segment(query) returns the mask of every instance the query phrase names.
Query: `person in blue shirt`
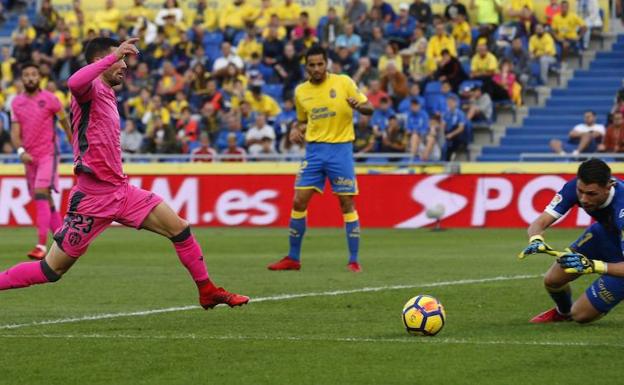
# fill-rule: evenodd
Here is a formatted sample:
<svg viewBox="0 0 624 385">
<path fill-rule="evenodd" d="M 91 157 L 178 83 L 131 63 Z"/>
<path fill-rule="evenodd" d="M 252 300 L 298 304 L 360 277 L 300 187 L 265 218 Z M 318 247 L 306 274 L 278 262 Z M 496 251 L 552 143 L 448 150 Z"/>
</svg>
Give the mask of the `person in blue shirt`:
<svg viewBox="0 0 624 385">
<path fill-rule="evenodd" d="M 587 323 L 601 318 L 617 305 L 624 297 L 624 263 L 622 237 L 624 226 L 624 184 L 621 180 L 612 178 L 610 167 L 603 161 L 593 158 L 582 162 L 577 171 L 577 176 L 565 184 L 552 200 L 545 210 L 528 228 L 529 244 L 519 255 L 521 259 L 537 253 L 552 252 L 552 248 L 545 243 L 543 233 L 556 221 L 567 213 L 574 206 L 578 206 L 594 219 L 595 223 L 589 226 L 579 238 L 569 246 L 564 255 L 559 254 L 559 258 L 551 266 L 544 276 L 545 289 L 557 306 L 534 317 L 530 322 L 535 323 L 546 323 L 573 320 L 580 323 Z M 592 273 L 600 275 L 574 303 L 569 283 L 575 280 L 582 275 Z"/>
<path fill-rule="evenodd" d="M 409 95 L 402 100 L 399 104 L 397 108 L 400 114 L 406 114 L 410 111 L 411 103 L 414 98 L 418 99 L 420 107 L 423 108 L 425 107 L 425 100 L 420 94 L 421 89 L 418 83 L 414 83 L 410 86 Z"/>
<path fill-rule="evenodd" d="M 294 106 L 294 101 L 291 99 L 286 99 L 283 104 L 283 108 L 281 112 L 275 117 L 274 122 L 274 130 L 277 136 L 276 143 L 280 141 L 282 136 L 288 131 L 288 127 L 292 122 L 296 121 L 296 112 Z"/>
<path fill-rule="evenodd" d="M 397 39 L 400 43 L 401 46 L 407 46 L 410 38 L 416 26 L 416 19 L 408 14 L 409 6 L 404 3 L 400 8 L 399 16 L 393 21 L 385 25 L 385 36 L 393 40 Z"/>
<path fill-rule="evenodd" d="M 418 98 L 413 98 L 411 102 L 410 110 L 407 114 L 406 119 L 406 129 L 410 137 L 410 151 L 414 159 L 417 156 L 421 149 L 426 143 L 427 137 L 429 134 L 429 116 L 426 111 L 424 111 Z"/>
<path fill-rule="evenodd" d="M 458 151 L 466 149 L 468 142 L 468 137 L 467 122 L 465 114 L 458 107 L 458 97 L 452 94 L 446 97 L 448 110 L 442 114 L 442 124 L 446 142 L 444 154 L 444 160 L 448 161 L 451 160 Z"/>
<path fill-rule="evenodd" d="M 391 100 L 387 97 L 382 97 L 380 100 L 380 104 L 379 108 L 375 110 L 371 118 L 371 124 L 377 136 L 378 135 L 385 130 L 388 124 L 388 119 L 392 116 L 397 115 L 391 105 Z"/>
</svg>

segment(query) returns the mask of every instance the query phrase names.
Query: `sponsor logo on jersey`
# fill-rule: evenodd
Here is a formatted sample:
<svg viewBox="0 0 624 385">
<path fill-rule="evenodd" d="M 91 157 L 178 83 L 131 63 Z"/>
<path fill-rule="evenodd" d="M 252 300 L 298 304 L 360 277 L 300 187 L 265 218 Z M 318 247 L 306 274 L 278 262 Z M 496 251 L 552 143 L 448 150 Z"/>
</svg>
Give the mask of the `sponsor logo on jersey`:
<svg viewBox="0 0 624 385">
<path fill-rule="evenodd" d="M 548 206 L 550 209 L 554 208 L 562 201 L 562 197 L 561 194 L 556 194 L 551 201 Z"/>
</svg>

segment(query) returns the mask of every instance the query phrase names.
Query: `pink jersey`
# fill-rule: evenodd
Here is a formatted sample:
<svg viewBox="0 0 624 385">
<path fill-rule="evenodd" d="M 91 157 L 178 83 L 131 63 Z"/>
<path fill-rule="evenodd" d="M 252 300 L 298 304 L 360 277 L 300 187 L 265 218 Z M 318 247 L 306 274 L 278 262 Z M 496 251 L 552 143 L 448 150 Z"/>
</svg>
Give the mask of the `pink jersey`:
<svg viewBox="0 0 624 385">
<path fill-rule="evenodd" d="M 23 93 L 15 97 L 11 104 L 12 116 L 12 121 L 19 124 L 21 128 L 21 138 L 24 149 L 35 158 L 40 158 L 57 154 L 57 149 L 54 119 L 55 114 L 61 110 L 62 106 L 57 97 L 53 94 L 47 91 L 40 91 L 33 96 Z"/>
<path fill-rule="evenodd" d="M 71 104 L 74 160 L 74 173 L 79 176 L 83 174 L 89 174 L 90 178 L 79 178 L 79 183 L 81 179 L 108 183 L 116 186 L 126 183 L 128 177 L 123 173 L 120 138 L 120 120 L 115 92 L 112 88 L 101 80 L 99 76 L 117 61 L 116 55 L 111 54 L 102 59 L 83 67 L 68 79 L 68 86 L 72 94 Z"/>
</svg>

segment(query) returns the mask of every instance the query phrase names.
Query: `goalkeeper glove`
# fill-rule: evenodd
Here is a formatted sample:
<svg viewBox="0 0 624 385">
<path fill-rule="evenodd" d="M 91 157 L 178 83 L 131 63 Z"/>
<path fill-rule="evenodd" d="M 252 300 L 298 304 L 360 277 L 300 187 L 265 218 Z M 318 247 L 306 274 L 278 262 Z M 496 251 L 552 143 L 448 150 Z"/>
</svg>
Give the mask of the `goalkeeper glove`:
<svg viewBox="0 0 624 385">
<path fill-rule="evenodd" d="M 586 274 L 596 273 L 599 274 L 605 274 L 607 271 L 607 265 L 605 262 L 598 260 L 593 260 L 588 258 L 582 254 L 573 252 L 565 254 L 557 259 L 559 265 L 563 268 L 566 273 L 575 274 L 573 273 Z"/>
<path fill-rule="evenodd" d="M 523 259 L 527 256 L 539 253 L 544 253 L 548 251 L 554 251 L 549 245 L 544 242 L 544 238 L 540 235 L 533 235 L 529 240 L 529 244 L 518 256 L 519 259 Z"/>
</svg>

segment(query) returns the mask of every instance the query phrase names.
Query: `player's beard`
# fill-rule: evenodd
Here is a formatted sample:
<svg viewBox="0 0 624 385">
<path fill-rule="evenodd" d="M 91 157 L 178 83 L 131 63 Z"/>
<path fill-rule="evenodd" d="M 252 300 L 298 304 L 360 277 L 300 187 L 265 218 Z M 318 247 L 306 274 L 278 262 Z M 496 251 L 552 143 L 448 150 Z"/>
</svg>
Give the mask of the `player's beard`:
<svg viewBox="0 0 624 385">
<path fill-rule="evenodd" d="M 35 93 L 39 88 L 39 85 L 37 84 L 31 84 L 23 83 L 26 93 L 31 94 Z"/>
</svg>

